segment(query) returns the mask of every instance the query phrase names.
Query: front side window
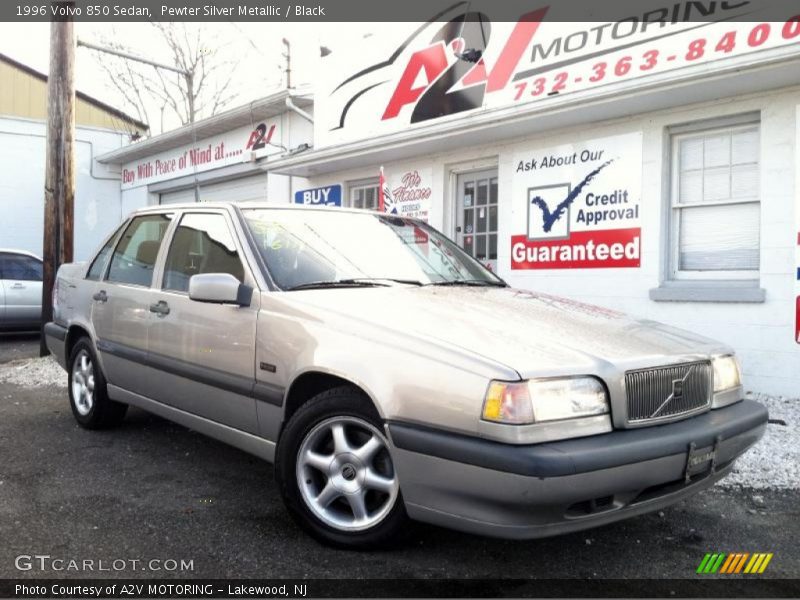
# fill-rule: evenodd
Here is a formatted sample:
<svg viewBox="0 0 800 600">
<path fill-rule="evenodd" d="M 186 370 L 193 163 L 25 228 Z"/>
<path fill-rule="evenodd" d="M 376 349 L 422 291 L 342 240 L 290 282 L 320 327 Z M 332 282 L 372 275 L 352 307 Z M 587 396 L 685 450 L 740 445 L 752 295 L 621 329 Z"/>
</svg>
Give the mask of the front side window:
<svg viewBox="0 0 800 600">
<path fill-rule="evenodd" d="M 118 238 L 120 229 L 114 233 L 96 256 L 89 269 L 86 276 L 87 279 L 96 281 L 100 280 L 104 272 L 108 258 Z"/>
<path fill-rule="evenodd" d="M 10 254 L 0 254 L 0 279 L 24 281 L 42 281 L 43 275 L 42 263 L 36 258 L 24 255 Z"/>
<path fill-rule="evenodd" d="M 760 195 L 759 126 L 757 122 L 729 127 L 673 135 L 671 215 L 672 276 L 677 279 L 758 279 L 760 257 Z"/>
<path fill-rule="evenodd" d="M 244 270 L 234 240 L 224 216 L 220 214 L 206 214 L 199 213 L 184 215 L 174 235 L 165 265 L 163 289 L 188 293 L 190 279 L 193 275 L 211 273 L 225 273 L 234 275 L 241 283 L 244 279 Z"/>
<path fill-rule="evenodd" d="M 113 254 L 107 278 L 109 282 L 137 285 L 148 287 L 152 284 L 153 273 L 161 243 L 172 218 L 170 214 L 142 215 L 133 219 L 124 232 Z"/>
<path fill-rule="evenodd" d="M 349 212 L 279 210 L 275 209 L 247 209 L 244 213 L 258 249 L 275 283 L 284 290 L 321 282 L 340 282 L 350 280 L 381 282 L 411 282 L 419 285 L 465 283 L 480 285 L 505 285 L 498 278 L 443 235 L 426 224 L 417 220 L 387 215 Z"/>
</svg>

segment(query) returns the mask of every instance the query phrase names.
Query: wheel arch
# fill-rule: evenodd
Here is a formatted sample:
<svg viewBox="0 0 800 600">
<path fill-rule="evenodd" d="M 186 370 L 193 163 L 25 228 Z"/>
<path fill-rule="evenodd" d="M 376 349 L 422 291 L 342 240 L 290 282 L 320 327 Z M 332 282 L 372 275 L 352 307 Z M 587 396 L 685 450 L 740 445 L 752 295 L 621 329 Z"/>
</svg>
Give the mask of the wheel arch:
<svg viewBox="0 0 800 600">
<path fill-rule="evenodd" d="M 68 327 L 67 335 L 65 339 L 65 361 L 68 363 L 75 344 L 81 337 L 87 337 L 91 342 L 92 336 L 86 327 L 80 324 L 73 324 Z"/>
<path fill-rule="evenodd" d="M 364 384 L 347 377 L 342 374 L 319 369 L 310 369 L 298 374 L 292 381 L 287 389 L 284 400 L 284 407 L 283 420 L 281 426 L 281 431 L 297 410 L 317 395 L 325 391 L 339 387 L 346 386 L 352 387 L 363 393 L 373 406 L 381 419 L 385 418 L 380 405 Z"/>
</svg>

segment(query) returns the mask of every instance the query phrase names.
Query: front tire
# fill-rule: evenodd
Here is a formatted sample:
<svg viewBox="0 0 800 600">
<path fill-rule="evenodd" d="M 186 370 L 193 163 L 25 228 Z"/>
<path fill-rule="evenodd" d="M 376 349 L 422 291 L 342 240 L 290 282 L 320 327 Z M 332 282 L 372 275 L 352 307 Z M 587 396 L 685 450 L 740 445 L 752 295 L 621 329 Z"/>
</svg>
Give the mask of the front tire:
<svg viewBox="0 0 800 600">
<path fill-rule="evenodd" d="M 326 544 L 351 549 L 366 549 L 384 546 L 397 538 L 408 520 L 401 497 L 398 480 L 381 420 L 370 401 L 356 388 L 345 386 L 326 391 L 312 398 L 293 415 L 280 438 L 276 455 L 276 476 L 285 504 L 296 521 L 311 535 Z"/>
<path fill-rule="evenodd" d="M 101 429 L 116 426 L 123 420 L 127 410 L 127 405 L 112 400 L 108 397 L 106 381 L 101 369 L 92 343 L 88 338 L 84 337 L 76 342 L 70 354 L 68 377 L 68 389 L 71 408 L 74 416 L 80 426 L 87 429 Z"/>
</svg>

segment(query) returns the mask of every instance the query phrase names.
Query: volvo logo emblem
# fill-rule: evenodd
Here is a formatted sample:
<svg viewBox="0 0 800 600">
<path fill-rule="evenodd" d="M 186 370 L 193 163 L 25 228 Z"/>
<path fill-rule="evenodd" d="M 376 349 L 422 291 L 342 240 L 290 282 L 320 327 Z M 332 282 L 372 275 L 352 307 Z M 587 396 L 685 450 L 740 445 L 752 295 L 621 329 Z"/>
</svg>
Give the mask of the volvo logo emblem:
<svg viewBox="0 0 800 600">
<path fill-rule="evenodd" d="M 682 399 L 683 395 L 683 386 L 685 379 L 677 379 L 672 381 L 672 399 L 677 400 Z"/>
<path fill-rule="evenodd" d="M 671 385 L 671 392 L 661 405 L 650 415 L 650 419 L 657 417 L 667 406 L 671 402 L 674 400 L 682 400 L 684 396 L 684 385 L 694 369 L 694 366 L 690 366 L 682 378 L 672 380 Z"/>
<path fill-rule="evenodd" d="M 352 481 L 356 476 L 357 472 L 354 466 L 350 464 L 346 464 L 342 469 L 341 473 L 343 478 L 348 481 Z"/>
</svg>

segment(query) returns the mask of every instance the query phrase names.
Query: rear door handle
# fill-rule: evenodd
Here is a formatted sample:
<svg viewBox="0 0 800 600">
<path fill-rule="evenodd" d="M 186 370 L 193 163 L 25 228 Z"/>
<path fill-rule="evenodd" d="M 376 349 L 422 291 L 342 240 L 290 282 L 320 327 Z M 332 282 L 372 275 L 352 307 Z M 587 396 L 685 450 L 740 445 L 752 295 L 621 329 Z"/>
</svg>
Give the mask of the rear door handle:
<svg viewBox="0 0 800 600">
<path fill-rule="evenodd" d="M 151 304 L 149 308 L 150 312 L 156 313 L 161 316 L 165 316 L 170 313 L 170 309 L 167 303 L 162 300 L 155 304 Z"/>
<path fill-rule="evenodd" d="M 11 287 L 11 289 L 24 289 L 25 287 L 22 283 L 16 282 L 18 283 L 14 283 Z"/>
<path fill-rule="evenodd" d="M 93 300 L 104 303 L 107 302 L 108 298 L 107 294 L 105 290 L 101 290 L 92 296 Z"/>
</svg>

